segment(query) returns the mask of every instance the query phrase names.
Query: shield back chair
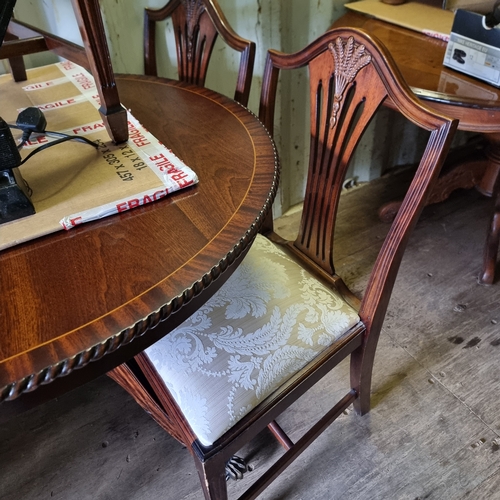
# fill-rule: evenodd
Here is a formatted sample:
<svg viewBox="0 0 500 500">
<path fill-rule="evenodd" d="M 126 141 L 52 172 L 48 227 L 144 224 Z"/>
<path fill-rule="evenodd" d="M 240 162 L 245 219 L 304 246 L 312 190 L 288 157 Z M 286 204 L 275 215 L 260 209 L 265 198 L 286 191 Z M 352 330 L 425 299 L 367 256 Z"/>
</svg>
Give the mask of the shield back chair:
<svg viewBox="0 0 500 500">
<path fill-rule="evenodd" d="M 27 77 L 22 56 L 39 52 L 50 51 L 83 67 L 92 73 L 95 80 L 101 103 L 99 111 L 108 132 L 115 143 L 125 142 L 128 138 L 127 112 L 120 102 L 114 76 L 98 0 L 72 0 L 73 7 L 83 42 L 83 47 L 33 26 L 27 24 L 15 19 L 11 20 L 5 34 L 5 42 L 0 49 L 0 59 L 9 59 L 12 74 L 15 81 L 24 81 Z M 10 0 L 6 5 L 10 3 L 13 9 L 16 0 Z"/>
<path fill-rule="evenodd" d="M 171 17 L 175 36 L 179 80 L 200 86 L 204 86 L 207 72 L 214 45 L 218 35 L 233 49 L 241 53 L 239 70 L 234 98 L 238 102 L 247 107 L 249 97 L 255 54 L 255 43 L 242 38 L 236 34 L 229 24 L 216 0 L 170 0 L 162 9 L 145 9 L 144 30 L 144 66 L 146 75 L 157 76 L 156 41 L 156 23 Z"/>
<path fill-rule="evenodd" d="M 248 253 L 226 283 L 190 318 L 127 364 L 122 365 L 110 373 L 168 432 L 187 447 L 194 458 L 206 499 L 223 500 L 227 498 L 225 465 L 233 455 L 267 426 L 286 450 L 277 461 L 254 482 L 240 498 L 255 498 L 352 403 L 358 414 L 369 412 L 372 370 L 379 334 L 406 244 L 448 150 L 457 122 L 441 115 L 420 103 L 403 80 L 391 57 L 375 38 L 356 29 L 337 29 L 325 33 L 301 51 L 291 54 L 269 50 L 265 68 L 260 106 L 260 118 L 269 130 L 273 130 L 276 91 L 280 71 L 308 66 L 310 85 L 310 159 L 304 207 L 297 240 L 287 242 L 272 232 L 258 235 Z M 335 222 L 341 189 L 349 162 L 361 136 L 379 107 L 387 100 L 409 120 L 429 132 L 428 143 L 403 203 L 380 250 L 361 300 L 351 293 L 334 268 L 333 245 Z M 294 443 L 276 421 L 287 408 L 346 357 L 350 357 L 350 389 Z"/>
</svg>

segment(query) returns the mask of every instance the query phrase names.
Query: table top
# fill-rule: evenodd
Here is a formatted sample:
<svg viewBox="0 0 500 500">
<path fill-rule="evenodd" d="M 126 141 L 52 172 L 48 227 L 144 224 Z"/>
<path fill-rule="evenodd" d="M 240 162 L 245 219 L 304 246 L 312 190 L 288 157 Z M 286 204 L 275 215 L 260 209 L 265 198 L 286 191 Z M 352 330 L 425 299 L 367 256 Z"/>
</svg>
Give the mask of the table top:
<svg viewBox="0 0 500 500">
<path fill-rule="evenodd" d="M 59 385 L 66 389 L 106 372 L 153 343 L 179 324 L 211 296 L 237 266 L 270 209 L 277 188 L 278 161 L 272 140 L 257 118 L 241 105 L 212 91 L 160 78 L 127 75 L 116 77 L 121 101 L 142 124 L 198 174 L 199 183 L 146 206 L 83 225 L 70 231 L 53 234 L 0 252 L 0 401 L 9 400 L 50 382 L 49 387 L 64 379 L 70 381 Z"/>
<path fill-rule="evenodd" d="M 500 90 L 486 83 L 442 66 L 447 42 L 356 12 L 348 11 L 345 15 L 338 19 L 330 28 L 350 26 L 363 29 L 380 40 L 389 51 L 406 81 L 418 97 L 424 99 L 433 107 L 460 120 L 459 129 L 488 133 L 500 131 Z"/>
</svg>

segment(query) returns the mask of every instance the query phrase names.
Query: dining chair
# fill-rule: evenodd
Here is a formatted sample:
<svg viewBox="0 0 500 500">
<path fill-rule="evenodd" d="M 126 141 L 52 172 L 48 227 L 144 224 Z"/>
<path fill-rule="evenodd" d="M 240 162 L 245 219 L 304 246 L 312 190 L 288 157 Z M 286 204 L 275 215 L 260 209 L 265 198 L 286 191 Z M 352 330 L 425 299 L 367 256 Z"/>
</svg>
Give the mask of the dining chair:
<svg viewBox="0 0 500 500">
<path fill-rule="evenodd" d="M 5 35 L 5 41 L 0 49 L 0 59 L 9 59 L 12 74 L 15 81 L 22 81 L 27 79 L 24 62 L 22 56 L 46 51 L 50 51 L 83 67 L 92 73 L 95 80 L 101 103 L 99 111 L 110 137 L 117 143 L 125 142 L 128 138 L 127 114 L 119 99 L 98 0 L 72 0 L 73 7 L 83 42 L 83 47 L 50 33 L 16 19 L 12 19 Z"/>
<path fill-rule="evenodd" d="M 156 23 L 171 17 L 175 37 L 179 80 L 204 87 L 209 63 L 216 40 L 219 34 L 228 46 L 241 53 L 239 70 L 238 74 L 234 99 L 245 106 L 248 104 L 255 54 L 255 43 L 238 36 L 231 27 L 216 0 L 170 0 L 165 6 L 160 9 L 145 8 L 144 31 L 144 66 L 146 75 L 157 76 L 156 33 Z"/>
<path fill-rule="evenodd" d="M 270 49 L 266 60 L 260 104 L 260 118 L 269 131 L 273 131 L 276 95 L 280 71 L 308 67 L 310 111 L 310 157 L 304 206 L 297 239 L 287 242 L 270 229 L 266 234 L 258 234 L 246 256 L 224 285 L 186 321 L 136 357 L 131 363 L 121 365 L 110 373 L 163 428 L 187 447 L 195 461 L 205 498 L 223 500 L 227 499 L 226 466 L 236 476 L 241 462 L 230 460 L 242 447 L 267 427 L 286 451 L 261 475 L 255 470 L 247 474 L 259 476 L 239 499 L 255 498 L 275 479 L 340 415 L 352 404 L 360 416 L 370 411 L 370 391 L 374 358 L 380 331 L 406 244 L 449 148 L 458 121 L 442 116 L 419 102 L 402 78 L 390 55 L 374 37 L 356 29 L 337 29 L 325 33 L 302 50 L 290 55 Z M 351 292 L 334 267 L 334 233 L 339 198 L 349 162 L 361 137 L 378 109 L 385 101 L 416 125 L 428 131 L 428 141 L 412 183 L 376 259 L 363 295 L 359 297 Z M 278 421 L 290 405 L 310 389 L 337 365 L 348 356 L 350 360 L 350 387 L 303 435 L 294 441 L 281 427 Z M 318 397 L 323 407 L 326 397 L 311 391 L 309 405 L 314 410 Z"/>
</svg>

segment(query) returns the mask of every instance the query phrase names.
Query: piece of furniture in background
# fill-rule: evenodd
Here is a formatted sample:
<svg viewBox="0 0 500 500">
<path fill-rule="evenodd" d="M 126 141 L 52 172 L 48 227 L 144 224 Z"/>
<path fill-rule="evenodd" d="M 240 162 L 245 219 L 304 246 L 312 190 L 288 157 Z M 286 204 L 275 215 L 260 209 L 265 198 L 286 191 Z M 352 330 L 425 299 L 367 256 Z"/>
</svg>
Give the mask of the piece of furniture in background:
<svg viewBox="0 0 500 500">
<path fill-rule="evenodd" d="M 218 35 L 234 50 L 241 52 L 240 64 L 234 99 L 244 105 L 248 104 L 255 54 L 255 43 L 242 38 L 236 34 L 229 24 L 216 0 L 170 0 L 162 9 L 145 9 L 144 30 L 144 67 L 146 75 L 157 76 L 156 47 L 156 23 L 171 17 L 174 31 L 177 54 L 178 76 L 180 80 L 200 86 L 204 86 L 209 63 L 213 48 Z"/>
<path fill-rule="evenodd" d="M 459 119 L 459 130 L 480 133 L 487 140 L 487 145 L 483 150 L 475 140 L 471 149 L 466 147 L 456 152 L 452 152 L 440 178 L 428 199 L 427 204 L 444 201 L 454 189 L 476 187 L 482 194 L 495 197 L 494 188 L 500 189 L 500 183 L 494 184 L 500 175 L 500 90 L 486 83 L 444 67 L 443 61 L 447 43 L 439 39 L 355 12 L 349 12 L 333 23 L 332 28 L 347 26 L 361 28 L 378 38 L 389 50 L 404 78 L 415 94 L 433 108 L 445 114 Z M 479 275 L 479 281 L 490 285 L 494 280 L 498 248 L 492 247 L 496 239 L 488 235 L 489 250 L 485 250 L 482 269 Z M 384 213 L 390 220 L 399 207 L 399 201 L 384 208 Z"/>
<path fill-rule="evenodd" d="M 493 283 L 495 278 L 495 270 L 500 242 L 500 176 L 498 176 L 496 185 L 494 191 L 494 207 L 487 234 L 487 238 L 484 250 L 484 266 L 481 278 L 482 282 L 489 284 Z"/>
<path fill-rule="evenodd" d="M 276 93 L 280 71 L 308 66 L 310 78 L 311 139 L 309 175 L 299 235 L 294 242 L 283 240 L 273 232 L 258 236 L 239 268 L 219 291 L 195 314 L 167 336 L 137 356 L 134 361 L 116 368 L 110 373 L 164 429 L 186 446 L 193 455 L 206 499 L 227 499 L 225 463 L 267 425 L 287 452 L 239 498 L 255 498 L 352 403 L 361 415 L 369 411 L 372 369 L 379 334 L 405 246 L 448 151 L 457 122 L 434 112 L 415 97 L 400 75 L 388 52 L 366 33 L 346 28 L 326 33 L 301 51 L 291 55 L 269 50 L 264 76 L 259 116 L 268 130 L 273 130 Z M 336 273 L 333 260 L 333 239 L 339 198 L 349 161 L 361 136 L 377 109 L 387 100 L 414 124 L 430 132 L 427 147 L 409 190 L 378 256 L 362 299 L 355 297 Z M 342 360 L 351 355 L 351 385 L 347 393 L 294 444 L 275 419 Z"/>
<path fill-rule="evenodd" d="M 141 207 L 0 251 L 0 330 L 2 334 L 2 348 L 0 352 L 0 403 L 0 414 L 5 418 L 103 374 L 134 356 L 166 334 L 197 309 L 218 289 L 239 263 L 269 211 L 277 188 L 278 166 L 274 146 L 268 134 L 256 117 L 235 101 L 207 89 L 154 77 L 128 75 L 115 77 L 122 102 L 149 131 L 195 171 L 200 179 L 198 184 Z"/>
<path fill-rule="evenodd" d="M 6 41 L 0 49 L 0 59 L 9 59 L 13 76 L 16 81 L 22 81 L 27 79 L 22 56 L 49 50 L 62 57 L 72 61 L 82 66 L 92 73 L 95 79 L 101 102 L 100 113 L 110 136 L 115 143 L 121 143 L 126 141 L 128 137 L 127 114 L 125 108 L 121 105 L 116 86 L 98 0 L 72 0 L 74 9 L 84 45 L 84 48 L 61 38 L 34 27 L 13 19 L 10 24 L 6 36 Z"/>
</svg>

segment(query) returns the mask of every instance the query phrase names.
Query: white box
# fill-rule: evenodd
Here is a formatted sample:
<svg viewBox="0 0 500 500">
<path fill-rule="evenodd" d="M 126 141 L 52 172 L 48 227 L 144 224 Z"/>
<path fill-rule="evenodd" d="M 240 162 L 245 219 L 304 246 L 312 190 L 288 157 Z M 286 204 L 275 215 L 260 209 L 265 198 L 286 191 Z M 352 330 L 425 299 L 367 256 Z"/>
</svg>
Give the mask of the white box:
<svg viewBox="0 0 500 500">
<path fill-rule="evenodd" d="M 483 15 L 459 9 L 456 12 L 443 64 L 448 67 L 487 82 L 500 88 L 500 32 L 498 28 L 489 29 L 485 28 Z"/>
</svg>

